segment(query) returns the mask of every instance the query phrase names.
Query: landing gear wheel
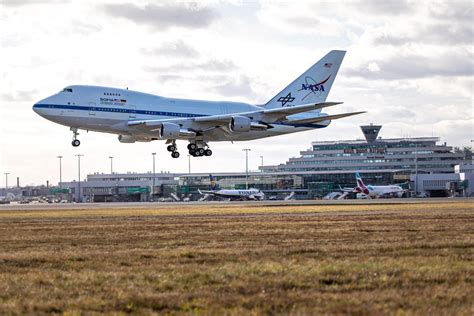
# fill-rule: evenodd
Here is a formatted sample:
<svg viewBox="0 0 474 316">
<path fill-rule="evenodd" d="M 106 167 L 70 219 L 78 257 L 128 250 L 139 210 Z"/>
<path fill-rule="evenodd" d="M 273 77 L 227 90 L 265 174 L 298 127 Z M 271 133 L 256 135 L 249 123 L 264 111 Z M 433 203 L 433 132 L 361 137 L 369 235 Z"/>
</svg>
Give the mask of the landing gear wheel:
<svg viewBox="0 0 474 316">
<path fill-rule="evenodd" d="M 191 156 L 195 156 L 195 150 L 189 150 L 189 153 Z"/>
<path fill-rule="evenodd" d="M 171 155 L 173 159 L 174 158 L 179 158 L 180 155 L 179 152 L 175 151 L 173 151 Z"/>
<path fill-rule="evenodd" d="M 174 145 L 168 145 L 167 148 L 168 151 L 171 152 L 175 152 L 176 150 L 176 146 Z"/>
<path fill-rule="evenodd" d="M 72 142 L 72 146 L 74 147 L 78 147 L 80 145 L 80 141 L 78 139 L 74 139 Z"/>
<path fill-rule="evenodd" d="M 195 151 L 193 156 L 195 157 L 199 157 L 203 155 L 201 154 L 200 150 L 197 150 Z"/>
<path fill-rule="evenodd" d="M 204 151 L 205 156 L 211 156 L 212 154 L 212 150 L 208 149 Z"/>
<path fill-rule="evenodd" d="M 191 151 L 192 150 L 196 150 L 197 146 L 195 143 L 190 143 L 187 145 L 187 149 Z"/>
<path fill-rule="evenodd" d="M 200 156 L 202 156 L 206 153 L 205 152 L 204 148 L 200 148 L 197 150 L 195 151 L 200 153 Z"/>
</svg>

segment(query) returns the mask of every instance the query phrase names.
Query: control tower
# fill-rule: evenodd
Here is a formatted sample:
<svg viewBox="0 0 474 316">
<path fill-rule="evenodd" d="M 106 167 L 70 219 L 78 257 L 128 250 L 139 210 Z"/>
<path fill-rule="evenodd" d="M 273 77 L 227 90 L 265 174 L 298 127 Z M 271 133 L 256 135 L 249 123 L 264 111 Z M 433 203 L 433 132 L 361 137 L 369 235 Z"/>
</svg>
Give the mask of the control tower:
<svg viewBox="0 0 474 316">
<path fill-rule="evenodd" d="M 376 140 L 380 130 L 383 127 L 380 125 L 374 125 L 371 123 L 370 125 L 366 125 L 360 126 L 361 129 L 364 135 L 367 142 L 368 143 L 372 143 Z"/>
</svg>

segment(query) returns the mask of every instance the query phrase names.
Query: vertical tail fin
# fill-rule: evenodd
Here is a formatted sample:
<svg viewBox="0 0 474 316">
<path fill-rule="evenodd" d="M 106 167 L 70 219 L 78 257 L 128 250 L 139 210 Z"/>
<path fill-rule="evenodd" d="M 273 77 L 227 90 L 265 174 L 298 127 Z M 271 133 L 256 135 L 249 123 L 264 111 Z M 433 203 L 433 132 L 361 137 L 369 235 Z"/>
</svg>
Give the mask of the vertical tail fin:
<svg viewBox="0 0 474 316">
<path fill-rule="evenodd" d="M 341 64 L 346 52 L 345 51 L 333 50 L 325 56 L 280 92 L 264 105 L 267 108 L 275 108 L 287 106 L 292 106 L 305 104 L 325 102 Z"/>
<path fill-rule="evenodd" d="M 213 174 L 209 174 L 210 182 L 211 190 L 216 190 L 218 189 L 217 186 L 215 178 L 211 175 Z"/>
<path fill-rule="evenodd" d="M 361 192 L 362 192 L 366 194 L 369 194 L 369 190 L 368 189 L 365 185 L 358 171 L 357 170 L 355 177 L 356 175 L 356 179 L 357 189 Z"/>
</svg>

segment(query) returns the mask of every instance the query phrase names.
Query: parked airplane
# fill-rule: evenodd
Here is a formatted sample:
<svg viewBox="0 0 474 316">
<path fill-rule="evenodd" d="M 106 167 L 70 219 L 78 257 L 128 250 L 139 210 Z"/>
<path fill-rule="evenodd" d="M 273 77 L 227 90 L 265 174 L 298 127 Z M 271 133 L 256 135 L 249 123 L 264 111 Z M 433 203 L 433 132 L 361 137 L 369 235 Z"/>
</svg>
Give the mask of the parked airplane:
<svg viewBox="0 0 474 316">
<path fill-rule="evenodd" d="M 180 154 L 177 150 L 176 140 L 189 140 L 187 147 L 192 156 L 212 156 L 208 143 L 212 141 L 244 141 L 327 127 L 332 120 L 363 113 L 357 112 L 330 115 L 321 113 L 321 109 L 339 104 L 342 102 L 325 102 L 346 52 L 334 50 L 330 52 L 265 104 L 261 105 L 253 105 L 245 103 L 190 100 L 163 97 L 129 90 L 96 86 L 75 85 L 66 87 L 60 92 L 38 102 L 33 106 L 33 110 L 44 118 L 69 127 L 73 133 L 72 145 L 76 147 L 80 145 L 78 129 L 117 134 L 119 141 L 125 143 L 133 143 L 137 141 L 148 142 L 154 140 L 166 140 L 167 147 L 173 158 L 178 158 Z"/>
<path fill-rule="evenodd" d="M 359 172 L 356 172 L 356 182 L 357 186 L 354 188 L 354 192 L 358 193 L 362 193 L 367 195 L 372 198 L 379 197 L 385 197 L 389 196 L 398 197 L 403 197 L 404 193 L 405 193 L 404 189 L 397 185 L 378 186 L 368 185 L 366 186 L 363 182 Z"/>
<path fill-rule="evenodd" d="M 202 191 L 198 189 L 198 192 L 202 195 L 211 195 L 220 197 L 225 198 L 233 199 L 248 200 L 262 200 L 266 197 L 263 192 L 255 188 L 253 188 L 242 190 L 221 189 L 220 190 L 216 184 L 215 178 L 211 175 L 209 175 L 210 179 L 211 186 L 211 190 L 207 191 Z"/>
<path fill-rule="evenodd" d="M 262 200 L 266 197 L 263 192 L 254 188 L 250 188 L 245 190 L 240 190 L 222 189 L 215 191 L 201 191 L 199 188 L 198 191 L 201 195 L 212 195 L 224 198 L 242 200 Z"/>
</svg>

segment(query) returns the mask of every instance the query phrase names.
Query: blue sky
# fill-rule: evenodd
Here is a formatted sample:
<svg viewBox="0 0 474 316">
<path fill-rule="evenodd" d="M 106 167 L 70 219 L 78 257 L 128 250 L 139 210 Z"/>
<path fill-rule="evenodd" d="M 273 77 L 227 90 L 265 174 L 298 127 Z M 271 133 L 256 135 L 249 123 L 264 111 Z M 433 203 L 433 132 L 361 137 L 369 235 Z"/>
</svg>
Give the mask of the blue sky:
<svg viewBox="0 0 474 316">
<path fill-rule="evenodd" d="M 0 100 L 0 173 L 9 172 L 13 178 L 20 177 L 22 184 L 58 182 L 57 155 L 63 155 L 63 180 L 77 179 L 75 153 L 83 154 L 83 174 L 109 171 L 109 156 L 114 156 L 115 171 L 151 171 L 152 161 L 151 152 L 157 152 L 157 170 L 187 172 L 187 157 L 175 160 L 170 157 L 163 142 L 120 144 L 115 135 L 81 132 L 81 146 L 73 149 L 70 143 L 72 135 L 67 128 L 50 122 L 36 115 L 31 109 L 33 103 L 71 84 L 86 84 L 119 87 L 173 97 L 264 103 L 331 49 L 347 49 L 347 54 L 327 101 L 344 101 L 343 105 L 326 110 L 331 114 L 367 109 L 367 114 L 336 121 L 326 129 L 242 143 L 213 143 L 213 157 L 192 159 L 192 170 L 196 172 L 221 171 L 244 171 L 245 155 L 241 148 L 251 148 L 249 163 L 251 169 L 257 169 L 262 155 L 266 164 L 280 164 L 310 146 L 311 141 L 362 138 L 358 125 L 372 123 L 384 125 L 380 136 L 389 137 L 434 135 L 455 146 L 471 145 L 473 137 L 473 38 L 473 5 L 471 1 L 318 1 L 278 2 L 208 1 L 204 2 L 4 0 L 0 6 L 1 83 Z M 179 144 L 184 154 L 185 143 Z"/>
</svg>

